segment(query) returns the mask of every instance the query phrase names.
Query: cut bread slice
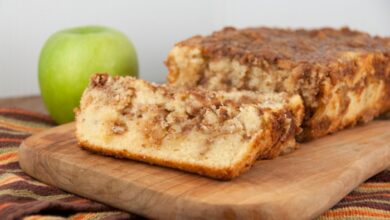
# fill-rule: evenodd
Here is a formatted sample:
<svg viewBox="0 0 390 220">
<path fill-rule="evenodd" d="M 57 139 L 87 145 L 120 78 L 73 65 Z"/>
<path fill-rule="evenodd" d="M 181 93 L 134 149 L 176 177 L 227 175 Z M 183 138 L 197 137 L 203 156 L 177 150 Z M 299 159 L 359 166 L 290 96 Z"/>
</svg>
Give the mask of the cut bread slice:
<svg viewBox="0 0 390 220">
<path fill-rule="evenodd" d="M 99 153 L 136 160 L 179 169 L 219 179 L 232 179 L 251 167 L 257 158 L 273 158 L 281 154 L 291 152 L 296 146 L 294 135 L 298 132 L 303 116 L 303 103 L 299 95 L 290 96 L 285 93 L 274 93 L 264 94 L 250 91 L 230 92 L 216 92 L 197 89 L 182 91 L 163 85 L 157 85 L 130 77 L 113 77 L 103 74 L 97 74 L 91 79 L 91 83 L 82 96 L 80 107 L 76 112 L 76 134 L 81 147 Z"/>
</svg>

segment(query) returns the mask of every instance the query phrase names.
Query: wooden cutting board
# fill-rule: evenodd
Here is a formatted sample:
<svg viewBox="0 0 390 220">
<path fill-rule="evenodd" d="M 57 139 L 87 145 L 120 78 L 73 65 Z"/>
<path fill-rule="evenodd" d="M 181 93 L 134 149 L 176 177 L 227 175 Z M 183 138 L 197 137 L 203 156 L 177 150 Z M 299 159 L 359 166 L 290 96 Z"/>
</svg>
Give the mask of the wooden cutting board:
<svg viewBox="0 0 390 220">
<path fill-rule="evenodd" d="M 227 182 L 219 181 L 167 168 L 158 167 L 128 160 L 121 160 L 94 154 L 79 148 L 74 135 L 75 127 L 73 123 L 53 128 L 32 136 L 24 141 L 20 148 L 19 156 L 22 169 L 35 178 L 73 193 L 131 212 L 152 218 L 175 219 L 304 219 L 314 218 L 330 208 L 357 186 L 365 180 L 390 166 L 390 121 L 376 121 L 367 125 L 343 131 L 305 144 L 297 152 L 272 160 L 258 161 L 250 171 L 232 181 Z"/>
</svg>

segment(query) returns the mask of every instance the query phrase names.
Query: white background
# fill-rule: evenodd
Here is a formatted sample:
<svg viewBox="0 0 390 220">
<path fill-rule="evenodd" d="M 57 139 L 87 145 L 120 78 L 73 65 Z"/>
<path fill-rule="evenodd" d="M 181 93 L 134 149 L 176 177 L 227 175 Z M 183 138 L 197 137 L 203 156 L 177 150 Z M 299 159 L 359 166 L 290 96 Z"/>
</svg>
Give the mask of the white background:
<svg viewBox="0 0 390 220">
<path fill-rule="evenodd" d="M 50 0 L 0 0 L 0 97 L 34 94 L 39 94 L 37 79 L 37 63 L 40 50 L 47 38 L 53 33 L 61 29 L 92 24 L 109 26 L 121 30 L 132 40 L 136 47 L 140 64 L 140 77 L 151 81 L 164 82 L 167 71 L 163 62 L 170 48 L 176 42 L 196 34 L 207 34 L 224 26 L 229 25 L 240 27 L 264 25 L 282 27 L 314 27 L 329 26 L 338 27 L 346 25 L 356 29 L 360 29 L 376 35 L 390 36 L 390 1 L 382 0 L 327 0 L 323 1 L 303 0 L 294 1 L 270 0 L 257 1 L 251 0 L 195 0 L 191 1 L 177 0 L 139 0 L 135 1 L 115 0 L 110 1 L 94 0 L 64 0 L 60 1 Z"/>
</svg>

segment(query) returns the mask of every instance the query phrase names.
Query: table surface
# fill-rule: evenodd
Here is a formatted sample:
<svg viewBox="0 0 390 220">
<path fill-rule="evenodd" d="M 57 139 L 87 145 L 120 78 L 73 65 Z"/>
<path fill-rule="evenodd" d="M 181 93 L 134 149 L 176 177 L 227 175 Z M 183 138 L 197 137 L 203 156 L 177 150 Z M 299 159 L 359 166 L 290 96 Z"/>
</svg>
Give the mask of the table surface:
<svg viewBox="0 0 390 220">
<path fill-rule="evenodd" d="M 47 114 L 47 110 L 46 110 L 41 97 L 37 95 L 33 95 L 31 96 L 16 97 L 6 98 L 0 98 L 0 108 L 19 108 L 33 111 L 41 113 Z"/>
</svg>

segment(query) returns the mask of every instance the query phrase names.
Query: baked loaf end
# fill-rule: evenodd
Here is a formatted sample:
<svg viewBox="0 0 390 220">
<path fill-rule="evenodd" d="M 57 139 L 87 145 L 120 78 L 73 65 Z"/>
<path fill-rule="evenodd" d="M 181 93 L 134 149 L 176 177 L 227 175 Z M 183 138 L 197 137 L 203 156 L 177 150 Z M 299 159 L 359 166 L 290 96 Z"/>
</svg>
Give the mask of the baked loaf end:
<svg viewBox="0 0 390 220">
<path fill-rule="evenodd" d="M 104 154 L 132 159 L 183 170 L 219 179 L 232 179 L 251 167 L 257 158 L 273 158 L 281 154 L 287 153 L 295 149 L 296 145 L 294 135 L 300 131 L 299 127 L 303 118 L 303 106 L 301 98 L 296 95 L 291 96 L 284 93 L 276 93 L 264 94 L 250 91 L 236 92 L 217 92 L 194 89 L 186 91 L 181 91 L 165 85 L 157 85 L 130 77 L 113 77 L 103 74 L 97 74 L 92 78 L 89 86 L 82 96 L 80 107 L 76 112 L 76 133 L 79 143 L 83 148 Z"/>
<path fill-rule="evenodd" d="M 390 107 L 390 38 L 373 37 L 365 33 L 351 30 L 347 28 L 339 29 L 324 28 L 316 30 L 264 28 L 250 28 L 244 29 L 226 28 L 207 36 L 196 36 L 177 44 L 169 53 L 166 63 L 169 70 L 168 81 L 170 85 L 183 88 L 199 87 L 211 90 L 222 90 L 226 91 L 245 90 L 268 92 L 286 92 L 292 94 L 299 94 L 303 98 L 305 107 L 305 119 L 302 126 L 303 132 L 297 137 L 301 140 L 308 140 L 328 134 L 361 122 L 367 122 L 382 113 L 389 111 Z"/>
</svg>

